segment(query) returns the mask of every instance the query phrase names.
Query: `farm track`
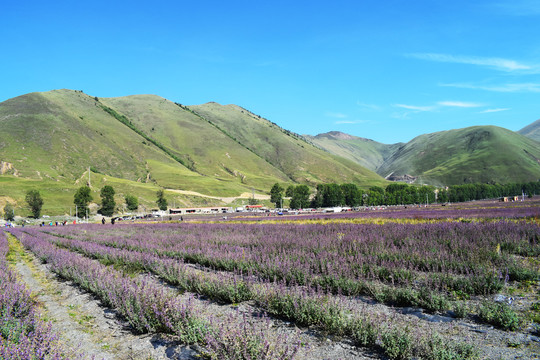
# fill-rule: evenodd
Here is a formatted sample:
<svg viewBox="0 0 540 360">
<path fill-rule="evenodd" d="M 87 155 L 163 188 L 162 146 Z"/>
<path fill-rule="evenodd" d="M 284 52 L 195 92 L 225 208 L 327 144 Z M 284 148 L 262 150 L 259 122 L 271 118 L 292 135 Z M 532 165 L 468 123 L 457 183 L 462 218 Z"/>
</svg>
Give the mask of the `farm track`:
<svg viewBox="0 0 540 360">
<path fill-rule="evenodd" d="M 378 304 L 368 304 L 360 298 L 349 298 L 351 306 L 362 307 L 363 311 L 391 318 L 395 322 L 414 328 L 423 333 L 436 331 L 446 338 L 462 342 L 465 338 L 476 346 L 483 358 L 490 359 L 494 358 L 502 359 L 529 358 L 540 358 L 539 344 L 526 334 L 499 331 L 489 326 L 481 325 L 466 321 L 423 314 L 420 309 L 406 309 L 394 308 Z M 154 336 L 133 336 L 119 320 L 111 321 L 111 312 L 102 310 L 96 301 L 86 294 L 80 292 L 67 283 L 58 283 L 63 287 L 66 294 L 66 299 L 58 298 L 51 301 L 64 302 L 64 306 L 81 307 L 81 314 L 91 313 L 95 317 L 96 309 L 88 310 L 82 306 L 94 302 L 95 307 L 104 314 L 103 319 L 94 321 L 107 324 L 108 329 L 103 329 L 99 325 L 91 324 L 92 328 L 99 327 L 100 334 L 96 334 L 103 339 L 96 341 L 96 336 L 90 336 L 90 340 L 79 340 L 79 342 L 101 344 L 101 349 L 97 348 L 97 353 L 101 352 L 104 345 L 110 349 L 119 349 L 117 353 L 111 357 L 102 356 L 108 359 L 138 359 L 143 352 L 145 342 L 162 350 L 162 354 L 148 355 L 155 358 L 189 359 L 194 354 L 193 350 L 171 342 L 167 346 L 163 339 L 158 339 Z M 297 359 L 365 359 L 380 358 L 378 354 L 363 353 L 346 342 L 332 340 L 319 334 L 311 329 L 305 329 L 300 332 L 300 341 L 312 344 L 309 350 L 304 349 L 298 354 Z M 200 306 L 204 307 L 210 316 L 245 316 L 257 320 L 261 312 L 250 300 L 237 306 L 221 305 L 202 299 L 196 299 Z M 274 329 L 281 333 L 285 332 L 291 337 L 295 328 L 289 323 L 274 319 L 270 320 Z M 153 275 L 152 280 L 165 287 L 175 289 Z M 69 313 L 61 318 L 79 325 Z M 192 266 L 194 271 L 213 272 L 213 270 Z M 21 273 L 25 273 L 23 262 L 19 262 L 17 267 Z M 46 265 L 37 264 L 41 271 L 48 272 Z M 508 344 L 522 344 L 517 348 L 509 347 Z M 32 283 L 27 274 L 24 278 L 27 283 Z M 49 305 L 42 299 L 48 309 L 55 304 Z M 118 340 L 119 345 L 114 345 L 114 340 Z M 87 330 L 82 329 L 82 333 L 87 334 Z M 439 320 L 450 322 L 431 322 Z M 131 336 L 132 341 L 125 341 Z M 133 357 L 136 352 L 137 357 Z M 123 345 L 124 349 L 119 348 Z"/>
<path fill-rule="evenodd" d="M 52 322 L 53 329 L 59 334 L 66 348 L 85 355 L 83 358 L 132 360 L 137 359 L 193 359 L 194 351 L 188 347 L 180 346 L 171 339 L 155 334 L 137 335 L 132 333 L 127 323 L 119 318 L 114 310 L 101 305 L 100 301 L 71 282 L 62 280 L 49 270 L 49 266 L 40 262 L 33 254 L 21 246 L 17 250 L 17 260 L 14 268 L 19 274 L 22 280 L 32 292 L 35 299 L 43 306 L 45 318 Z"/>
<path fill-rule="evenodd" d="M 42 264 L 29 250 L 23 250 L 21 246 L 15 268 L 23 280 L 46 310 L 46 317 L 52 321 L 53 327 L 60 335 L 67 348 L 74 349 L 97 359 L 177 359 L 181 360 L 198 359 L 202 348 L 197 345 L 187 346 L 174 341 L 174 337 L 157 334 L 136 335 L 131 330 L 128 324 L 120 318 L 113 309 L 103 307 L 99 301 L 70 281 L 60 280 L 49 268 L 48 264 Z M 239 323 L 244 317 L 255 322 L 269 321 L 272 334 L 268 334 L 270 340 L 284 334 L 289 338 L 298 341 L 308 346 L 301 347 L 295 359 L 352 359 L 365 360 L 382 358 L 379 354 L 357 348 L 346 341 L 336 341 L 311 329 L 300 330 L 290 323 L 276 319 L 261 320 L 262 313 L 251 301 L 236 305 L 220 305 L 214 302 L 202 299 L 193 299 L 193 294 L 185 293 L 178 296 L 195 301 L 197 307 L 203 308 L 208 317 L 226 317 L 235 318 Z M 176 288 L 151 275 L 150 281 L 175 292 Z M 264 324 L 265 333 L 270 333 Z M 140 273 L 139 277 L 149 277 Z"/>
<path fill-rule="evenodd" d="M 482 359 L 540 359 L 540 339 L 525 333 L 504 331 L 494 328 L 493 326 L 476 322 L 471 319 L 458 319 L 446 316 L 428 314 L 419 308 L 412 308 L 392 307 L 377 303 L 366 297 L 345 297 L 348 309 L 361 309 L 361 312 L 370 316 L 386 319 L 391 319 L 391 324 L 416 329 L 415 332 L 426 334 L 436 332 L 449 341 L 473 343 Z M 332 336 L 325 336 L 315 329 L 303 329 L 304 334 L 310 333 L 314 337 L 317 343 L 313 344 L 313 338 L 302 338 L 302 341 L 312 341 L 312 350 L 306 358 L 302 353 L 296 358 L 301 359 L 363 359 L 384 358 L 384 356 L 374 353 L 361 355 L 361 349 L 356 349 L 345 341 L 331 342 Z M 238 306 L 219 305 L 211 301 L 203 300 L 204 306 L 209 307 L 209 311 L 214 314 L 230 312 L 231 307 L 242 313 L 256 318 L 262 314 L 261 308 L 256 307 L 253 300 L 244 302 Z M 222 276 L 233 276 L 229 272 L 210 269 L 198 264 L 185 264 L 194 272 L 218 274 Z M 177 288 L 153 274 L 152 278 L 163 286 L 173 289 Z M 273 319 L 273 327 L 289 327 L 291 323 Z M 268 283 L 264 285 L 273 288 L 277 288 L 276 284 Z M 337 357 L 332 356 L 336 351 L 345 353 Z M 521 344 L 517 347 L 508 346 L 509 344 Z M 337 296 L 327 295 L 331 298 L 337 299 Z"/>
</svg>

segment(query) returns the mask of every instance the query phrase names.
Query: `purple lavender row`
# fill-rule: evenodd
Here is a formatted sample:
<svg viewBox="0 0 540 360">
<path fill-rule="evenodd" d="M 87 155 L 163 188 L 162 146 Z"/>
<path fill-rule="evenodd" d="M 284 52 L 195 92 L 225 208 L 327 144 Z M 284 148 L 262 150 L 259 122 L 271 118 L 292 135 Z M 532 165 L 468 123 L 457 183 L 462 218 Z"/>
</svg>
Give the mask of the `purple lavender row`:
<svg viewBox="0 0 540 360">
<path fill-rule="evenodd" d="M 244 287 L 246 300 L 253 298 L 259 307 L 274 315 L 291 320 L 302 326 L 316 326 L 329 333 L 352 338 L 357 346 L 368 347 L 377 347 L 376 343 L 380 337 L 387 336 L 390 330 L 395 337 L 404 335 L 409 336 L 408 330 L 397 328 L 389 323 L 385 324 L 385 330 L 380 325 L 382 320 L 359 311 L 345 299 L 340 297 L 331 297 L 315 291 L 300 288 L 292 289 L 282 284 L 268 284 L 245 282 Z M 123 249 L 117 249 L 85 241 L 48 237 L 47 240 L 64 247 L 79 251 L 88 256 L 109 262 L 129 267 L 144 268 L 151 271 L 157 268 L 179 268 L 173 260 L 160 258 L 153 255 L 139 253 Z M 190 274 L 189 279 L 200 286 L 206 286 L 205 281 L 214 284 L 209 286 L 207 295 L 213 298 L 217 296 L 210 291 L 224 292 L 231 291 L 229 287 L 235 287 L 237 279 L 221 275 L 197 272 Z M 243 334 L 243 330 L 229 326 L 226 332 L 222 329 L 219 336 L 222 339 Z M 215 342 L 216 337 L 210 339 L 206 338 L 219 354 L 218 358 L 222 358 L 224 354 L 219 351 L 230 351 L 223 341 L 219 347 Z M 459 356 L 459 351 L 455 349 L 462 345 L 448 344 L 446 350 L 462 359 L 468 356 Z M 187 270 L 180 265 L 181 271 L 175 275 L 185 276 Z M 421 339 L 423 344 L 431 339 Z M 417 352 L 428 350 L 417 348 Z M 186 280 L 178 280 L 180 284 Z M 224 283 L 219 284 L 220 278 Z M 169 270 L 172 274 L 175 270 Z"/>
<path fill-rule="evenodd" d="M 472 294 L 488 294 L 497 291 L 506 280 L 525 280 L 538 277 L 538 273 L 533 269 L 525 268 L 510 255 L 535 256 L 540 255 L 540 226 L 533 224 L 500 221 L 489 223 L 386 224 L 382 225 L 339 224 L 311 225 L 270 224 L 262 225 L 216 224 L 164 224 L 113 228 L 90 226 L 85 234 L 76 229 L 54 229 L 58 234 L 83 239 L 114 247 L 139 251 L 180 259 L 215 269 L 255 275 L 267 280 L 281 280 L 304 285 L 317 279 L 321 286 L 328 286 L 338 291 L 336 281 L 375 280 L 402 286 L 418 285 L 445 291 L 459 290 Z M 419 279 L 418 274 L 429 274 Z"/>
<path fill-rule="evenodd" d="M 8 267 L 6 256 L 9 251 L 8 241 L 5 233 L 0 230 L 0 359 L 48 359 L 66 359 L 80 357 L 67 355 L 65 350 L 59 344 L 58 337 L 51 329 L 50 325 L 43 322 L 40 318 L 37 306 L 30 296 L 30 291 L 18 281 L 16 274 Z"/>
<path fill-rule="evenodd" d="M 188 266 L 181 260 L 173 259 L 142 252 L 116 248 L 91 242 L 73 239 L 61 238 L 51 235 L 41 233 L 35 229 L 28 229 L 27 233 L 41 236 L 42 239 L 49 241 L 61 247 L 78 252 L 86 256 L 97 260 L 106 265 L 112 264 L 121 266 L 128 271 L 143 271 L 150 272 L 161 277 L 171 284 L 176 286 L 185 291 L 193 292 L 223 303 L 237 303 L 252 299 L 249 284 L 241 277 L 237 275 L 227 275 L 194 269 Z"/>
<path fill-rule="evenodd" d="M 164 332 L 178 335 L 185 343 L 192 343 L 200 341 L 205 335 L 205 323 L 195 316 L 193 306 L 189 301 L 182 302 L 171 294 L 143 279 L 132 279 L 113 269 L 108 268 L 74 253 L 56 247 L 49 242 L 18 230 L 10 231 L 29 249 L 40 259 L 50 264 L 53 271 L 62 277 L 70 280 L 99 297 L 107 305 L 117 310 L 137 332 Z"/>
<path fill-rule="evenodd" d="M 11 231 L 22 243 L 42 260 L 50 264 L 52 270 L 60 276 L 70 280 L 97 296 L 107 305 L 115 309 L 139 332 L 160 332 L 174 334 L 185 344 L 200 343 L 206 345 L 208 355 L 212 358 L 217 358 L 215 354 L 220 353 L 226 348 L 228 359 L 242 359 L 240 352 L 244 351 L 249 343 L 249 358 L 269 359 L 274 358 L 292 359 L 296 352 L 297 346 L 289 347 L 276 344 L 270 344 L 254 330 L 250 324 L 243 323 L 245 331 L 241 333 L 235 333 L 231 324 L 223 323 L 211 318 L 203 319 L 198 313 L 203 311 L 192 299 L 182 300 L 173 293 L 150 281 L 146 277 L 133 279 L 120 272 L 79 255 L 56 247 L 50 242 L 16 229 Z"/>
</svg>

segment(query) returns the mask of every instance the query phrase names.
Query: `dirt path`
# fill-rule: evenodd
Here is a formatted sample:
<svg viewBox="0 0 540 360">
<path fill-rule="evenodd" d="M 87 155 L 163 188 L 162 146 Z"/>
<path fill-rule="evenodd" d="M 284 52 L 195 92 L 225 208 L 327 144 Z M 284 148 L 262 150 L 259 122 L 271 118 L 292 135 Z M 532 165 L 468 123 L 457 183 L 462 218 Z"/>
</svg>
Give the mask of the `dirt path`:
<svg viewBox="0 0 540 360">
<path fill-rule="evenodd" d="M 51 321 L 53 327 L 59 334 L 67 349 L 86 354 L 84 358 L 129 360 L 134 359 L 195 359 L 194 352 L 191 348 L 182 346 L 157 335 L 133 335 L 126 324 L 117 318 L 115 311 L 101 306 L 99 301 L 95 300 L 90 294 L 81 291 L 70 282 L 61 281 L 32 255 L 25 251 L 19 243 L 13 242 L 17 251 L 17 258 L 15 268 L 32 293 L 34 297 L 44 308 L 44 316 Z"/>
<path fill-rule="evenodd" d="M 98 359 L 197 359 L 199 346 L 188 347 L 175 342 L 171 339 L 157 335 L 134 335 L 127 324 L 120 320 L 114 311 L 104 307 L 90 295 L 80 290 L 70 282 L 61 281 L 29 253 L 24 250 L 18 241 L 10 241 L 19 254 L 15 266 L 22 278 L 45 309 L 47 318 L 53 320 L 53 326 L 59 333 L 69 348 L 79 350 Z M 460 342 L 465 340 L 474 344 L 483 359 L 540 359 L 540 338 L 526 333 L 501 331 L 487 325 L 441 316 L 424 314 L 420 309 L 393 308 L 380 304 L 373 304 L 368 300 L 360 298 L 351 298 L 350 302 L 362 307 L 367 312 L 373 312 L 414 328 L 423 333 L 435 331 L 447 338 Z M 297 336 L 300 341 L 308 346 L 301 348 L 296 358 L 301 360 L 314 359 L 357 359 L 362 360 L 383 358 L 380 354 L 356 348 L 348 342 L 326 336 L 312 329 L 299 329 L 290 323 L 276 319 L 269 319 L 273 334 L 285 334 L 290 338 Z M 201 308 L 200 315 L 215 318 L 229 316 L 238 318 L 243 316 L 257 318 L 262 312 L 250 301 L 237 305 L 220 305 L 208 300 L 196 298 L 192 300 Z M 166 284 L 153 275 L 152 280 L 175 292 L 175 288 Z M 192 295 L 184 292 L 185 298 Z"/>
<path fill-rule="evenodd" d="M 271 196 L 262 194 L 254 194 L 246 192 L 237 197 L 219 197 L 202 194 L 194 191 L 190 191 L 173 189 L 165 189 L 168 191 L 177 193 L 185 195 L 190 195 L 208 198 L 219 200 L 227 204 L 232 202 L 238 199 L 249 199 L 253 197 L 258 200 L 269 200 Z"/>
<path fill-rule="evenodd" d="M 134 335 L 127 324 L 119 319 L 115 311 L 105 307 L 91 295 L 81 290 L 70 281 L 61 281 L 49 270 L 47 265 L 41 263 L 18 242 L 11 240 L 12 246 L 18 251 L 15 268 L 32 293 L 34 297 L 43 307 L 46 318 L 52 321 L 53 327 L 60 335 L 67 348 L 87 354 L 88 358 L 129 360 L 148 359 L 166 359 L 189 360 L 200 359 L 200 346 L 188 346 L 175 342 L 170 338 L 156 334 L 144 335 Z M 301 360 L 316 359 L 326 359 L 330 360 L 347 359 L 365 360 L 380 359 L 380 355 L 368 350 L 359 349 L 346 341 L 336 341 L 310 329 L 300 330 L 292 323 L 270 318 L 272 337 L 285 334 L 291 339 L 297 336 L 299 341 L 307 346 L 301 347 L 295 359 Z M 192 300 L 201 308 L 201 315 L 216 317 L 231 316 L 239 319 L 244 316 L 258 320 L 262 313 L 250 301 L 237 305 L 220 305 L 211 301 L 196 298 Z M 174 291 L 174 287 L 162 283 L 159 279 L 152 276 L 153 280 Z M 189 297 L 193 294 L 185 293 L 181 297 Z"/>
</svg>

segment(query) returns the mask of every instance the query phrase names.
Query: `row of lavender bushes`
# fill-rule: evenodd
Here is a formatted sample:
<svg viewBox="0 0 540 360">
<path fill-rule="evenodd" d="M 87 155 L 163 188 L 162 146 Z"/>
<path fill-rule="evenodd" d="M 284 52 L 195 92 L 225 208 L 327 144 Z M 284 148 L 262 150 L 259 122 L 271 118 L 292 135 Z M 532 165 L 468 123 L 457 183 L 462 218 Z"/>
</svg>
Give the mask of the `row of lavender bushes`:
<svg viewBox="0 0 540 360">
<path fill-rule="evenodd" d="M 381 288 L 408 288 L 416 292 L 415 298 L 421 298 L 433 291 L 443 294 L 488 295 L 498 292 L 507 281 L 534 280 L 538 278 L 538 270 L 516 261 L 514 255 L 534 257 L 540 255 L 540 228 L 535 224 L 500 221 L 489 223 L 385 224 L 381 225 L 337 224 L 315 225 L 267 225 L 188 224 L 180 226 L 173 224 L 114 228 L 90 226 L 86 235 L 74 229 L 53 230 L 60 235 L 94 242 L 116 248 L 133 250 L 178 259 L 213 269 L 257 276 L 261 279 L 318 287 L 335 294 L 366 295 L 373 291 L 363 285 L 365 281 L 376 281 L 388 285 Z M 393 298 L 386 291 L 376 291 L 377 300 L 388 302 Z"/>
<path fill-rule="evenodd" d="M 47 360 L 84 358 L 80 355 L 68 354 L 64 348 L 60 345 L 58 337 L 51 329 L 50 325 L 40 319 L 37 305 L 30 295 L 30 291 L 18 280 L 16 274 L 9 268 L 6 258 L 9 251 L 9 247 L 6 234 L 0 230 L 0 359 L 17 359 L 24 360 L 31 359 L 36 360 L 40 359 Z"/>
<path fill-rule="evenodd" d="M 30 250 L 41 260 L 50 264 L 51 270 L 63 278 L 71 280 L 82 288 L 92 293 L 107 305 L 114 309 L 130 323 L 134 330 L 142 333 L 157 332 L 172 334 L 185 344 L 197 343 L 205 345 L 206 349 L 202 355 L 210 359 L 293 359 L 298 349 L 297 343 L 287 347 L 287 341 L 281 338 L 279 342 L 270 342 L 261 336 L 259 329 L 252 323 L 248 321 L 234 323 L 220 322 L 213 318 L 204 318 L 199 314 L 203 311 L 191 299 L 182 300 L 173 293 L 143 277 L 132 278 L 128 275 L 79 255 L 56 247 L 51 242 L 14 228 L 11 232 Z M 235 330 L 241 328 L 241 332 Z"/>
<path fill-rule="evenodd" d="M 474 354 L 470 346 L 450 343 L 444 344 L 435 336 L 413 336 L 409 330 L 402 328 L 398 329 L 387 321 L 357 310 L 355 306 L 349 305 L 345 299 L 338 297 L 330 297 L 314 290 L 287 287 L 284 283 L 278 285 L 249 281 L 237 276 L 229 276 L 222 274 L 196 271 L 175 260 L 123 249 L 112 248 L 86 241 L 56 238 L 42 234 L 47 240 L 62 246 L 79 252 L 89 257 L 98 259 L 104 263 L 121 267 L 130 271 L 151 271 L 185 290 L 192 291 L 220 301 L 230 303 L 253 299 L 260 308 L 272 315 L 290 320 L 301 326 L 315 326 L 328 333 L 351 338 L 357 346 L 364 347 L 379 348 L 391 358 L 400 358 L 403 354 L 433 357 L 435 352 L 451 354 L 457 359 L 473 358 Z M 393 349 L 402 337 L 411 340 L 402 352 Z M 383 339 L 393 339 L 396 341 L 384 342 Z"/>
<path fill-rule="evenodd" d="M 78 252 L 88 257 L 100 260 L 104 264 L 119 266 L 128 271 L 145 271 L 154 273 L 173 285 L 177 286 L 186 291 L 193 292 L 223 303 L 236 303 L 248 300 L 256 299 L 252 277 L 229 274 L 206 272 L 186 266 L 182 261 L 137 251 L 115 248 L 88 241 L 54 237 L 50 235 L 42 234 L 41 236 L 58 245 Z M 358 282 L 356 286 L 362 286 L 365 292 L 370 294 L 379 301 L 406 306 L 415 305 L 433 311 L 442 311 L 449 308 L 452 304 L 443 296 L 434 294 L 430 292 L 420 292 L 408 289 L 398 288 L 366 282 Z M 275 287 L 282 287 L 286 282 L 279 282 Z M 318 288 L 313 286 L 312 290 Z"/>
<path fill-rule="evenodd" d="M 58 237 L 48 234 L 41 234 L 45 238 L 59 246 L 64 247 L 100 261 L 105 264 L 118 266 L 130 272 L 137 271 L 144 271 L 154 273 L 173 285 L 177 286 L 183 290 L 193 292 L 219 302 L 226 303 L 235 303 L 255 299 L 261 307 L 277 316 L 286 317 L 286 315 L 268 308 L 267 298 L 257 297 L 256 284 L 251 278 L 232 274 L 216 273 L 193 269 L 181 261 L 142 252 L 116 248 L 95 243 L 88 240 L 84 241 Z M 385 302 L 403 306 L 419 306 L 430 311 L 442 311 L 451 308 L 458 317 L 465 317 L 468 311 L 475 311 L 467 308 L 461 302 L 451 302 L 445 296 L 434 294 L 428 291 L 418 291 L 365 282 L 360 282 L 356 286 L 364 286 L 364 291 L 380 302 Z M 486 313 L 487 303 L 476 310 L 481 319 L 506 330 L 516 330 L 519 326 L 520 322 L 516 313 L 505 304 L 498 304 L 500 317 L 486 317 L 481 315 Z M 280 289 L 280 293 L 284 293 L 283 288 L 285 284 L 277 284 L 272 287 Z M 334 329 L 323 323 L 317 325 L 328 331 Z"/>
</svg>

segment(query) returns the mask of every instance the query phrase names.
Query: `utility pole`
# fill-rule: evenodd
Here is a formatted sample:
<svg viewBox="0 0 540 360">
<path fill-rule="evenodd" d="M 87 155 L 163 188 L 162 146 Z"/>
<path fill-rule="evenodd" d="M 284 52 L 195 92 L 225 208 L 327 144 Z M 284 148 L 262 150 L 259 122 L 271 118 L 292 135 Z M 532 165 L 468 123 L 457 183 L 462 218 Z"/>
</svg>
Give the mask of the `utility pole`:
<svg viewBox="0 0 540 360">
<path fill-rule="evenodd" d="M 91 187 L 91 180 L 90 171 L 90 167 L 88 167 L 88 186 Z"/>
</svg>

